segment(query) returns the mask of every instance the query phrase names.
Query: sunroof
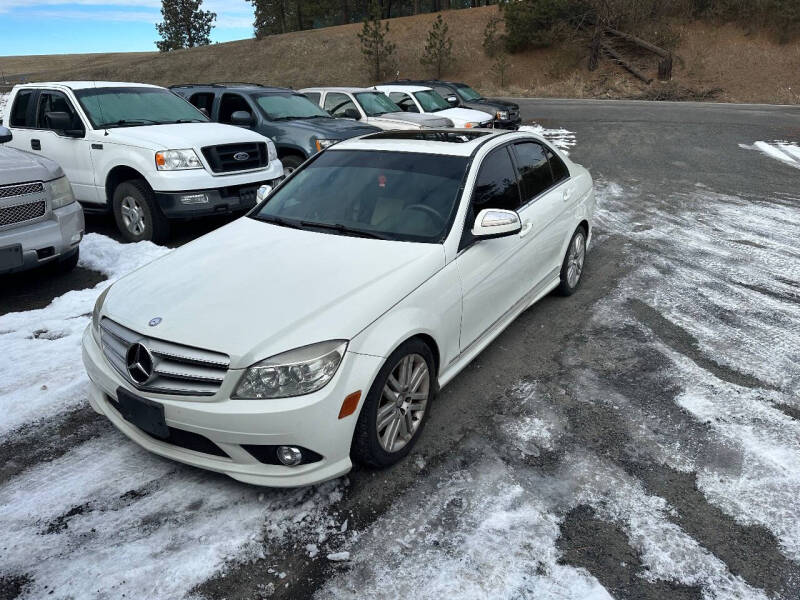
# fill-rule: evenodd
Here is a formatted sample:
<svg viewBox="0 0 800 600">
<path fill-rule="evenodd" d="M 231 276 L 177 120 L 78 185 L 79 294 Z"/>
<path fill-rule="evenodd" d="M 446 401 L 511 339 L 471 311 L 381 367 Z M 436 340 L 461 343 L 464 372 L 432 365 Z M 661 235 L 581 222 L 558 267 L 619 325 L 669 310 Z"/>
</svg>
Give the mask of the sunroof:
<svg viewBox="0 0 800 600">
<path fill-rule="evenodd" d="M 492 131 L 464 131 L 442 130 L 388 130 L 365 136 L 365 138 L 374 139 L 398 139 L 428 141 L 444 142 L 451 143 L 466 143 L 471 141 L 495 133 Z"/>
</svg>

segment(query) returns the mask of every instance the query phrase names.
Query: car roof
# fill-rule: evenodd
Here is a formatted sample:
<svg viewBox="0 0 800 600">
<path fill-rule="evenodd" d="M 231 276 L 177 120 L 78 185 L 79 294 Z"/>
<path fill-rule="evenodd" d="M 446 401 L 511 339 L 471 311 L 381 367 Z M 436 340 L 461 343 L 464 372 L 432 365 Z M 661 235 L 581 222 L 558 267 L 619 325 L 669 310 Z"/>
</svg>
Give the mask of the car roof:
<svg viewBox="0 0 800 600">
<path fill-rule="evenodd" d="M 266 86 L 254 83 L 195 83 L 171 85 L 170 89 L 216 89 L 259 92 L 294 93 L 298 93 L 297 91 L 287 87 L 271 86 Z"/>
<path fill-rule="evenodd" d="M 328 87 L 325 86 L 321 87 L 311 87 L 298 90 L 302 93 L 307 92 L 338 92 L 347 93 L 370 92 L 375 92 L 376 90 L 371 87 Z"/>
<path fill-rule="evenodd" d="M 425 91 L 431 90 L 431 87 L 426 85 L 417 85 L 401 83 L 396 84 L 383 84 L 375 86 L 379 90 L 384 87 L 396 88 L 403 91 L 412 93 L 416 92 Z"/>
<path fill-rule="evenodd" d="M 64 87 L 75 90 L 94 88 L 107 88 L 112 87 L 116 88 L 125 87 L 145 87 L 149 88 L 164 89 L 159 86 L 141 83 L 104 81 L 56 81 L 52 82 L 40 82 L 21 84 L 18 87 L 25 88 L 55 87 L 57 86 Z"/>
<path fill-rule="evenodd" d="M 371 150 L 401 152 L 412 152 L 469 157 L 484 143 L 498 138 L 519 139 L 541 138 L 529 132 L 518 132 L 510 130 L 480 129 L 436 129 L 414 130 L 389 130 L 341 141 L 325 151 L 356 150 Z"/>
</svg>

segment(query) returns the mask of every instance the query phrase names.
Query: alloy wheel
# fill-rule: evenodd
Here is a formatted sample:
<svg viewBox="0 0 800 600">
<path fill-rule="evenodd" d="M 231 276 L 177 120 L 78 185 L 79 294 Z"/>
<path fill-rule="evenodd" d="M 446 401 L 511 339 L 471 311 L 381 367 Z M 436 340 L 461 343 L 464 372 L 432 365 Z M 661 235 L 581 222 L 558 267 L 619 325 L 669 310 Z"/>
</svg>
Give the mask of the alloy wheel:
<svg viewBox="0 0 800 600">
<path fill-rule="evenodd" d="M 567 261 L 567 282 L 570 287 L 575 287 L 580 279 L 584 263 L 586 247 L 585 240 L 585 236 L 581 230 L 574 237 L 569 250 Z"/>
<path fill-rule="evenodd" d="M 124 224 L 129 232 L 137 236 L 141 235 L 146 229 L 144 218 L 145 211 L 140 200 L 131 196 L 126 196 L 121 200 L 120 210 Z"/>
<path fill-rule="evenodd" d="M 410 354 L 403 357 L 390 373 L 383 388 L 377 412 L 377 428 L 378 440 L 383 450 L 389 453 L 397 452 L 410 442 L 419 428 L 424 416 L 430 391 L 430 374 L 426 360 L 420 354 Z"/>
</svg>

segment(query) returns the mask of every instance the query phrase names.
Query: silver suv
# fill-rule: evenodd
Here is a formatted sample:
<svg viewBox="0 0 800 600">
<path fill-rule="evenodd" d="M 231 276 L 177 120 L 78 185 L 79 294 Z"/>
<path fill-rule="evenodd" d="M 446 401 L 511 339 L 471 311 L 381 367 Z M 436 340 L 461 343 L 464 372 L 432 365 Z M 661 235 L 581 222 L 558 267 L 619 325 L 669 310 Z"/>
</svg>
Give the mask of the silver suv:
<svg viewBox="0 0 800 600">
<path fill-rule="evenodd" d="M 84 218 L 81 206 L 76 202 L 70 185 L 59 165 L 51 160 L 22 151 L 0 145 L 0 270 L 0 274 L 23 270 L 46 264 L 54 263 L 65 270 L 71 270 L 78 263 L 79 245 L 84 233 Z M 12 134 L 7 128 L 0 126 L 0 144 L 4 144 L 12 139 Z"/>
</svg>

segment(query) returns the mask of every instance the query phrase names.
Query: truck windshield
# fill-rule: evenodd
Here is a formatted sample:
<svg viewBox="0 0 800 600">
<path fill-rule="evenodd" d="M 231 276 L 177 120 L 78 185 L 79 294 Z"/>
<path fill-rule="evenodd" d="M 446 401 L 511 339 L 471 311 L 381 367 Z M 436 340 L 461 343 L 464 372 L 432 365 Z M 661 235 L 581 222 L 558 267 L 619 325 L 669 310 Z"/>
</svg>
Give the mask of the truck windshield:
<svg viewBox="0 0 800 600">
<path fill-rule="evenodd" d="M 460 85 L 455 88 L 458 94 L 463 100 L 468 102 L 481 99 L 482 97 L 479 93 L 470 87 L 466 85 Z"/>
<path fill-rule="evenodd" d="M 186 100 L 163 88 L 109 87 L 105 88 L 88 88 L 75 91 L 75 95 L 94 128 L 98 129 L 105 128 L 197 122 L 208 122 L 208 118 Z"/>
<path fill-rule="evenodd" d="M 304 166 L 279 188 L 250 217 L 282 226 L 352 236 L 430 243 L 439 243 L 444 240 L 453 222 L 468 161 L 467 157 L 419 153 L 365 150 L 327 150 Z"/>
<path fill-rule="evenodd" d="M 365 113 L 369 116 L 377 116 L 388 113 L 402 112 L 402 109 L 398 106 L 384 94 L 380 92 L 363 92 L 361 93 L 356 93 L 355 96 L 361 105 Z"/>
<path fill-rule="evenodd" d="M 262 94 L 260 95 L 255 95 L 255 101 L 266 117 L 271 120 L 306 119 L 320 117 L 326 117 L 330 118 L 330 114 L 323 110 L 317 105 L 310 101 L 306 96 L 297 94 Z"/>
<path fill-rule="evenodd" d="M 414 95 L 422 107 L 424 112 L 435 112 L 451 108 L 448 102 L 443 97 L 433 90 L 427 90 L 423 91 L 415 92 Z"/>
</svg>

